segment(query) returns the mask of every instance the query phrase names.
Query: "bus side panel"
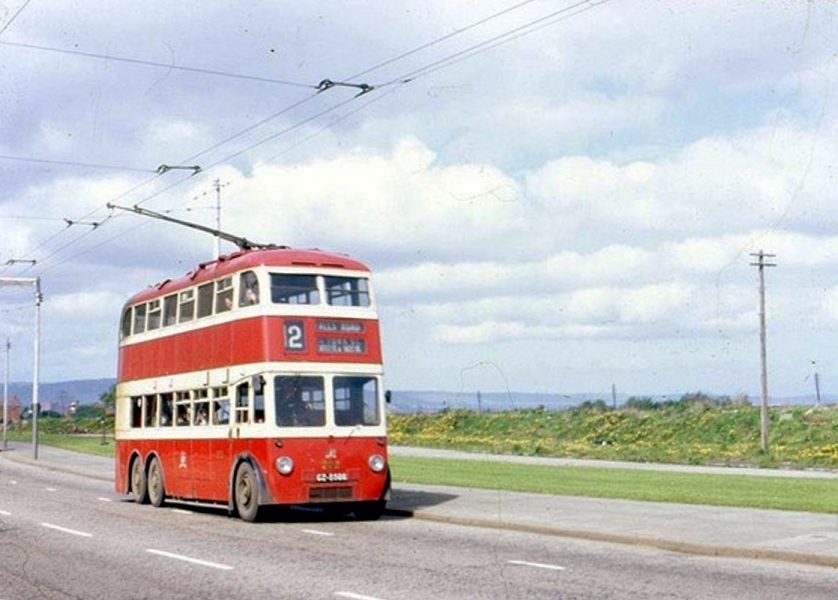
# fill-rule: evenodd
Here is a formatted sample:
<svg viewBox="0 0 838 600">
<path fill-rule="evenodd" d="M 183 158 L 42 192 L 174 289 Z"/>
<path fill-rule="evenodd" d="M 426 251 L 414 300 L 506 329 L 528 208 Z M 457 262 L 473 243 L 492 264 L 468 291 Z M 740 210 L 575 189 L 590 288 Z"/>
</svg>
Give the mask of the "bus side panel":
<svg viewBox="0 0 838 600">
<path fill-rule="evenodd" d="M 213 496 L 214 462 L 214 458 L 212 449 L 213 443 L 211 439 L 195 439 L 191 441 L 190 470 L 194 497 L 197 499 L 210 500 L 216 500 Z"/>
<path fill-rule="evenodd" d="M 114 484 L 115 492 L 119 494 L 127 494 L 129 485 L 128 482 L 128 461 L 130 457 L 128 442 L 118 440 L 115 445 L 114 464 Z"/>
<path fill-rule="evenodd" d="M 165 440 L 157 443 L 160 461 L 163 472 L 166 495 L 181 498 L 192 498 L 192 473 L 194 466 L 190 456 L 191 446 L 191 440 Z"/>
</svg>

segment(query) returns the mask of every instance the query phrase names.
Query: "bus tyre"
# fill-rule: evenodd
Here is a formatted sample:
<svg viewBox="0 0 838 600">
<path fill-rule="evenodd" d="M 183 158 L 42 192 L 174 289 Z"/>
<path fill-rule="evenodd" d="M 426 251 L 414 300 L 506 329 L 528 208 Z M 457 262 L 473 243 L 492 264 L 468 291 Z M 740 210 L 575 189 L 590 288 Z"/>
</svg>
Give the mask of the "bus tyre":
<svg viewBox="0 0 838 600">
<path fill-rule="evenodd" d="M 381 518 L 387 503 L 383 500 L 379 500 L 377 501 L 372 501 L 362 502 L 353 508 L 353 512 L 357 520 L 366 521 L 375 521 Z"/>
<path fill-rule="evenodd" d="M 155 456 L 151 461 L 148 471 L 147 483 L 149 500 L 153 506 L 160 507 L 164 504 L 165 494 L 162 469 L 157 458 Z"/>
<path fill-rule="evenodd" d="M 241 519 L 248 522 L 252 522 L 256 521 L 259 509 L 259 482 L 255 471 L 250 463 L 244 462 L 238 466 L 234 482 L 234 491 L 235 507 Z"/>
<path fill-rule="evenodd" d="M 130 479 L 131 490 L 137 504 L 146 504 L 148 501 L 148 491 L 146 474 L 143 463 L 140 457 L 136 456 L 131 462 Z"/>
</svg>

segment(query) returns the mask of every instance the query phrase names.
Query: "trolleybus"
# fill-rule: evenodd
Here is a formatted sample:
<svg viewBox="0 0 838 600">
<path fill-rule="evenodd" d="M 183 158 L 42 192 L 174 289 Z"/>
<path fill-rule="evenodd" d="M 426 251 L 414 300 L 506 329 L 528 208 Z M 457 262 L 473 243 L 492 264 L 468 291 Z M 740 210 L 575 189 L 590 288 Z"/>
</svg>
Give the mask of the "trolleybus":
<svg viewBox="0 0 838 600">
<path fill-rule="evenodd" d="M 255 521 L 261 507 L 269 505 L 317 505 L 354 513 L 357 518 L 376 519 L 382 514 L 390 489 L 379 323 L 369 268 L 346 256 L 314 250 L 267 247 L 241 250 L 204 263 L 183 277 L 164 281 L 130 298 L 121 317 L 116 404 L 115 488 L 118 493 L 133 495 L 137 502 L 161 506 L 167 499 L 222 504 L 246 521 Z"/>
</svg>

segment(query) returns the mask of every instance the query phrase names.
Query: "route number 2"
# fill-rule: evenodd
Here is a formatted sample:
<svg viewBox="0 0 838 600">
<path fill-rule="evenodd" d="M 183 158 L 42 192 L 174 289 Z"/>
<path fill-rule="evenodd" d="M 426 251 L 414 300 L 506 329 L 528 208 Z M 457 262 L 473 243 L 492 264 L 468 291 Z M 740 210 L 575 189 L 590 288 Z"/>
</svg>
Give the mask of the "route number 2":
<svg viewBox="0 0 838 600">
<path fill-rule="evenodd" d="M 286 350 L 293 351 L 304 351 L 305 349 L 304 323 L 300 321 L 286 321 L 284 325 L 284 337 Z"/>
</svg>

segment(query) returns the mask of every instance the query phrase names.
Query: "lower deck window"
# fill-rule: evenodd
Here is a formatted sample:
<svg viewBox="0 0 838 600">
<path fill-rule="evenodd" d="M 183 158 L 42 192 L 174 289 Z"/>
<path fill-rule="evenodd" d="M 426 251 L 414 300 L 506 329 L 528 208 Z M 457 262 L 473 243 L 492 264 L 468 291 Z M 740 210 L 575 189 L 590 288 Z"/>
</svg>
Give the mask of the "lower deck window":
<svg viewBox="0 0 838 600">
<path fill-rule="evenodd" d="M 274 381 L 274 387 L 276 414 L 276 422 L 278 426 L 292 427 L 323 426 L 325 422 L 325 403 L 324 378 L 317 376 L 275 376 Z"/>
<path fill-rule="evenodd" d="M 378 381 L 375 377 L 352 376 L 334 377 L 334 394 L 335 424 L 339 426 L 349 426 L 362 425 L 371 426 L 380 424 L 380 419 L 378 399 Z"/>
</svg>

